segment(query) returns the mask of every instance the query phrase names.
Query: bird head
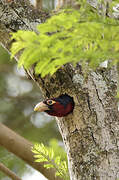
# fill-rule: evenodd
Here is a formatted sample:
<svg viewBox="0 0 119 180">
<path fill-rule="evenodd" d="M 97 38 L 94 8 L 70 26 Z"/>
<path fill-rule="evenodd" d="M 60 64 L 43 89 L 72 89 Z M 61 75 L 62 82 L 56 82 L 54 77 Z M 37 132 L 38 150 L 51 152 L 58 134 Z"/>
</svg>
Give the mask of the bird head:
<svg viewBox="0 0 119 180">
<path fill-rule="evenodd" d="M 61 117 L 63 117 L 69 114 L 70 113 L 72 113 L 74 108 L 75 103 L 74 102 L 73 97 L 70 96 L 65 93 L 66 94 L 63 94 L 56 98 L 46 99 L 46 100 L 39 103 L 35 106 L 34 111 L 45 112 L 52 116 Z"/>
</svg>

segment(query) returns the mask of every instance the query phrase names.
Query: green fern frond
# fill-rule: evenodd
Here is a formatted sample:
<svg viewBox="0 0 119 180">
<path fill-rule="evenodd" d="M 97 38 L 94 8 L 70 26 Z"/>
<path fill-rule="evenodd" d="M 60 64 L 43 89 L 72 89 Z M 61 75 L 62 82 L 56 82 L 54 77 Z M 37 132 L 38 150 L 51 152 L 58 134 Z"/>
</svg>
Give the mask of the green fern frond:
<svg viewBox="0 0 119 180">
<path fill-rule="evenodd" d="M 47 147 L 45 146 L 41 143 L 42 144 L 35 144 L 33 148 L 32 147 L 32 151 L 34 154 L 35 160 L 36 158 L 35 162 L 46 162 L 46 164 L 44 164 L 44 167 L 48 169 L 50 168 L 54 168 L 56 170 L 56 174 L 54 175 L 58 176 L 62 177 L 61 178 L 65 180 L 69 180 L 68 169 L 66 161 L 60 159 L 62 158 L 60 156 L 56 156 L 52 148 L 51 147 Z"/>
</svg>

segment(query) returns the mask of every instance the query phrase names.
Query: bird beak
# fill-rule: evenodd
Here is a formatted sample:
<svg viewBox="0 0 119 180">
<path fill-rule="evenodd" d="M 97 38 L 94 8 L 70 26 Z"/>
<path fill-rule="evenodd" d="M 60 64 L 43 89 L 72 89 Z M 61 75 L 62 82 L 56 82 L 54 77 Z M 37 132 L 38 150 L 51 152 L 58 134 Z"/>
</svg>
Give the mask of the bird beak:
<svg viewBox="0 0 119 180">
<path fill-rule="evenodd" d="M 39 103 L 35 106 L 34 111 L 37 111 L 42 112 L 50 109 L 48 107 L 45 103 L 41 102 Z"/>
</svg>

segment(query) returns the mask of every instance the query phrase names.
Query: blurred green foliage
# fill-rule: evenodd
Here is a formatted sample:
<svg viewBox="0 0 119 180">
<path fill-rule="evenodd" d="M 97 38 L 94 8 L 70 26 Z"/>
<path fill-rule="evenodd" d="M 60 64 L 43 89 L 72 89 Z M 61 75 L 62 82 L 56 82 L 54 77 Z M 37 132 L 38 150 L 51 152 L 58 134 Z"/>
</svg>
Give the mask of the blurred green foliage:
<svg viewBox="0 0 119 180">
<path fill-rule="evenodd" d="M 31 118 L 33 114 L 33 108 L 36 103 L 42 99 L 41 93 L 39 89 L 39 88 L 34 85 L 33 89 L 29 92 L 27 93 L 19 94 L 15 96 L 10 95 L 9 90 L 10 92 L 7 80 L 9 81 L 11 75 L 14 77 L 20 77 L 10 83 L 14 85 L 12 89 L 14 92 L 14 87 L 18 85 L 15 81 L 24 80 L 28 81 L 26 78 L 15 73 L 16 66 L 14 61 L 10 61 L 10 56 L 6 50 L 1 46 L 0 47 L 0 122 L 2 122 L 10 128 L 29 140 L 34 143 L 36 142 L 39 143 L 43 142 L 45 145 L 50 146 L 48 145 L 53 146 L 54 151 L 56 148 L 56 153 L 61 153 L 62 158 L 65 159 L 64 151 L 62 147 L 55 145 L 57 144 L 57 140 L 56 139 L 52 141 L 52 139 L 56 138 L 60 141 L 61 141 L 61 137 L 57 128 L 55 120 L 51 119 L 52 120 L 48 121 L 46 116 L 44 116 L 44 121 L 43 125 L 39 127 L 31 122 Z M 15 172 L 18 176 L 22 177 L 24 173 L 28 172 L 29 170 L 24 162 L 20 159 L 6 150 L 4 148 L 0 147 L 0 161 L 4 164 L 10 169 Z M 45 7 L 49 9 L 49 8 L 53 8 L 54 4 L 54 0 L 45 0 L 44 3 Z M 0 178 L 1 180 L 5 178 L 6 180 L 6 175 L 0 172 Z M 24 112 L 29 107 L 32 109 L 30 111 L 26 116 Z M 38 116 L 40 122 L 41 118 L 41 117 Z"/>
<path fill-rule="evenodd" d="M 22 177 L 22 176 L 26 171 L 26 166 L 23 160 L 22 162 L 21 159 L 20 159 L 9 152 L 3 148 L 1 146 L 0 151 L 0 162 L 3 163 L 3 164 L 14 172 L 20 177 Z M 0 179 L 2 180 L 2 177 L 5 177 L 6 175 L 0 172 Z"/>
<path fill-rule="evenodd" d="M 7 51 L 6 52 L 2 46 L 0 46 L 0 65 L 5 64 L 10 64 L 10 60 L 9 62 L 10 59 L 10 56 Z"/>
<path fill-rule="evenodd" d="M 29 80 L 27 80 L 25 76 L 18 76 L 20 75 L 15 73 L 16 66 L 14 63 L 16 62 L 10 62 L 10 57 L 7 52 L 4 48 L 0 46 L 0 122 L 2 122 L 10 128 L 18 133 L 22 136 L 34 143 L 35 142 L 41 143 L 42 142 L 46 145 L 48 146 L 51 139 L 54 138 L 61 140 L 61 137 L 56 126 L 56 124 L 55 120 L 51 119 L 52 120 L 47 121 L 47 116 L 44 116 L 44 123 L 42 119 L 42 117 L 38 116 L 37 115 L 36 120 L 37 118 L 43 122 L 42 126 L 39 127 L 31 122 L 31 118 L 33 115 L 33 121 L 35 121 L 34 116 L 33 108 L 35 104 L 41 100 L 42 100 L 42 96 L 40 91 L 39 88 L 34 85 L 30 92 L 26 93 L 19 94 L 15 96 L 10 95 L 7 80 L 8 82 L 11 76 L 16 77 L 20 78 L 13 81 L 9 81 L 14 85 L 12 89 L 14 93 L 14 88 L 16 88 L 16 84 L 18 80 L 24 81 L 24 80 L 29 82 Z M 4 164 L 18 175 L 18 176 L 22 177 L 24 173 L 25 173 L 29 170 L 24 162 L 20 159 L 6 150 L 4 148 L 0 147 L 0 159 L 3 164 Z M 2 180 L 3 177 L 7 177 L 4 174 L 0 172 L 0 179 Z M 26 108 L 30 108 L 29 113 L 25 115 L 24 111 L 28 109 Z M 27 88 L 26 86 L 25 89 Z"/>
<path fill-rule="evenodd" d="M 67 156 L 65 151 L 64 150 L 63 146 L 60 145 L 64 145 L 62 144 L 64 143 L 60 144 L 61 143 L 56 140 L 58 139 L 51 139 L 49 143 L 49 146 L 52 147 L 56 156 L 61 156 L 61 160 L 63 160 L 67 161 Z"/>
</svg>

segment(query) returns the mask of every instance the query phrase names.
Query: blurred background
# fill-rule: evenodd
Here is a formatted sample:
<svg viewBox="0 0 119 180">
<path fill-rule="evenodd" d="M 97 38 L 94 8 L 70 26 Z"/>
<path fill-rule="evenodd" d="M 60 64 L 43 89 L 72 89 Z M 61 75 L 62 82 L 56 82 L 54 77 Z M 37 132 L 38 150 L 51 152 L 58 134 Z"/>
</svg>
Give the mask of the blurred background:
<svg viewBox="0 0 119 180">
<path fill-rule="evenodd" d="M 10 62 L 10 57 L 6 50 L 0 45 L 0 121 L 13 130 L 33 143 L 37 142 L 41 142 L 48 146 L 50 144 L 55 147 L 57 140 L 59 144 L 62 144 L 61 137 L 58 130 L 55 120 L 50 116 L 44 113 L 33 112 L 33 109 L 36 104 L 43 99 L 42 94 L 40 90 L 32 80 L 28 80 L 23 69 L 18 69 L 15 60 Z M 47 180 L 40 173 L 29 166 L 21 160 L 14 155 L 10 153 L 4 148 L 0 147 L 0 161 L 13 171 L 20 177 L 24 180 L 30 180 L 34 179 Z M 56 1 L 52 0 L 44 0 L 44 6 L 49 9 L 53 9 L 55 7 Z M 11 180 L 7 177 L 1 172 L 0 173 L 0 180 Z M 36 1 L 32 1 L 33 4 Z"/>
</svg>

